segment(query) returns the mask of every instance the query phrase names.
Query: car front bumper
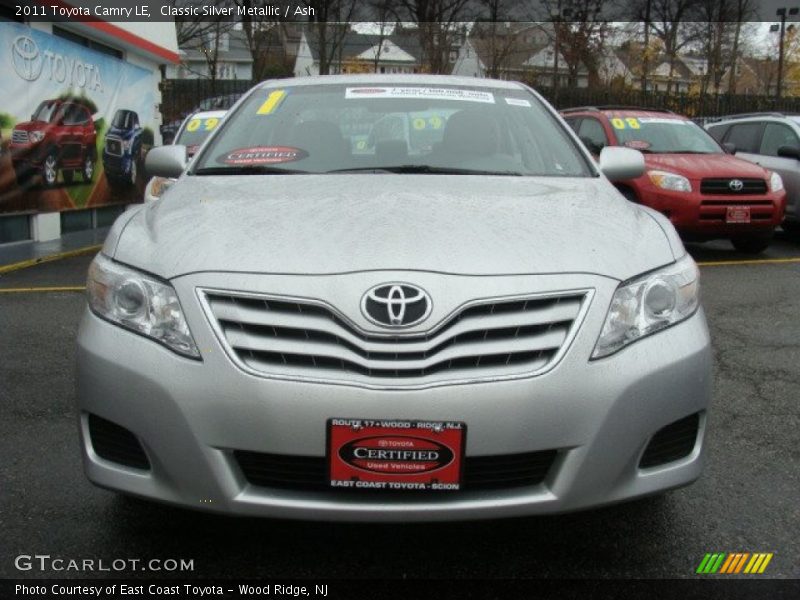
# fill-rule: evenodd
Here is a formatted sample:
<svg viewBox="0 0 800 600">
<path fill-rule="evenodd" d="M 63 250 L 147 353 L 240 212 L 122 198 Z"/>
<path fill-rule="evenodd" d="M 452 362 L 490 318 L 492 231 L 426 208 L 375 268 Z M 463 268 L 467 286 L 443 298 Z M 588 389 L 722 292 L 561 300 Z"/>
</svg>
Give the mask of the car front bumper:
<svg viewBox="0 0 800 600">
<path fill-rule="evenodd" d="M 264 378 L 240 370 L 221 347 L 199 307 L 186 300 L 193 294 L 191 281 L 175 285 L 204 360 L 185 359 L 150 340 L 117 327 L 86 311 L 78 337 L 78 405 L 85 472 L 99 486 L 164 502 L 229 514 L 322 520 L 389 521 L 461 520 L 565 512 L 626 500 L 689 484 L 701 474 L 704 458 L 704 436 L 712 383 L 710 339 L 702 309 L 685 322 L 637 342 L 606 359 L 588 360 L 617 282 L 597 280 L 596 295 L 569 349 L 552 369 L 536 377 L 403 389 L 372 389 L 362 386 Z M 460 421 L 467 423 L 466 456 L 488 456 L 557 450 L 556 458 L 541 484 L 504 489 L 379 496 L 376 492 L 305 491 L 262 487 L 248 483 L 235 458 L 234 450 L 293 456 L 325 457 L 327 419 L 346 418 Z M 134 432 L 150 460 L 150 471 L 132 469 L 101 458 L 94 452 L 87 422 L 91 413 Z M 694 446 L 685 457 L 656 467 L 641 469 L 638 463 L 652 436 L 668 424 L 698 413 L 699 425 Z"/>
</svg>

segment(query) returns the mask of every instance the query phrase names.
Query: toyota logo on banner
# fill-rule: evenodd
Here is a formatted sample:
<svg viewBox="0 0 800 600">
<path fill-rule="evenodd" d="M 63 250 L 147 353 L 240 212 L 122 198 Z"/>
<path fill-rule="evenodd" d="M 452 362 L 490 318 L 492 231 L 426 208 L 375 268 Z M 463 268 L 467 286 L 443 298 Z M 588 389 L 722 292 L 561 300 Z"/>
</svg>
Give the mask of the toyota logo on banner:
<svg viewBox="0 0 800 600">
<path fill-rule="evenodd" d="M 423 321 L 429 316 L 432 309 L 432 303 L 428 294 L 422 289 L 409 283 L 384 283 L 376 286 L 367 291 L 362 298 L 361 307 L 362 313 L 372 323 L 386 327 L 410 327 Z"/>
<path fill-rule="evenodd" d="M 39 78 L 43 67 L 43 59 L 37 44 L 35 40 L 30 37 L 23 35 L 19 35 L 12 41 L 11 48 L 12 64 L 17 74 L 23 79 L 27 81 L 34 81 Z"/>
<path fill-rule="evenodd" d="M 744 184 L 741 180 L 737 179 L 732 179 L 729 183 L 729 187 L 732 191 L 737 192 L 739 192 L 743 190 Z"/>
</svg>

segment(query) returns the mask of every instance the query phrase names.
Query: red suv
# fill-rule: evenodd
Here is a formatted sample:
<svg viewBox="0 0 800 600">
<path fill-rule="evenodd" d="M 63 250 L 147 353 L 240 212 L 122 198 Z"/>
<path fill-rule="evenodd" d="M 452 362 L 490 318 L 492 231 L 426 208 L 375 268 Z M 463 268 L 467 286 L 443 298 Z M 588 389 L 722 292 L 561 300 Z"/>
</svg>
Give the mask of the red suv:
<svg viewBox="0 0 800 600">
<path fill-rule="evenodd" d="M 768 247 L 775 228 L 780 225 L 784 215 L 786 196 L 780 175 L 729 154 L 707 132 L 688 119 L 668 111 L 646 110 L 624 107 L 583 107 L 560 111 L 563 117 L 593 154 L 598 155 L 603 147 L 621 145 L 639 150 L 645 155 L 646 173 L 639 178 L 616 183 L 622 194 L 631 200 L 653 208 L 667 215 L 685 240 L 696 241 L 724 238 L 730 239 L 737 250 L 749 253 L 759 253 Z"/>
<path fill-rule="evenodd" d="M 42 181 L 47 187 L 55 185 L 59 170 L 61 170 L 64 182 L 71 183 L 75 172 L 80 172 L 84 182 L 90 182 L 94 175 L 97 154 L 95 126 L 90 111 L 82 104 L 66 100 L 44 100 L 33 114 L 30 121 L 17 124 L 13 130 L 10 146 L 13 164 L 18 180 L 21 184 L 37 173 L 41 176 Z"/>
</svg>

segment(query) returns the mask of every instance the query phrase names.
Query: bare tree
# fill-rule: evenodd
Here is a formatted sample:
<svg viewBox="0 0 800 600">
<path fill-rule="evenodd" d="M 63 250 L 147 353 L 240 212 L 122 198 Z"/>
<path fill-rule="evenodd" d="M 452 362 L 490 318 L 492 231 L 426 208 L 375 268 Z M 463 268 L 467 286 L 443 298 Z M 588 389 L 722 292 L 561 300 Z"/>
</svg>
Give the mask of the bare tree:
<svg viewBox="0 0 800 600">
<path fill-rule="evenodd" d="M 397 24 L 392 21 L 392 0 L 371 0 L 370 5 L 373 16 L 376 20 L 378 31 L 375 37 L 374 54 L 372 62 L 373 64 L 373 72 L 377 73 L 379 68 L 381 57 L 384 51 L 384 44 Z"/>
<path fill-rule="evenodd" d="M 733 42 L 729 60 L 729 70 L 728 93 L 736 94 L 737 73 L 736 73 L 741 51 L 741 35 L 743 23 L 754 17 L 756 14 L 755 0 L 733 0 L 731 8 L 734 14 L 735 28 Z"/>
<path fill-rule="evenodd" d="M 393 10 L 397 19 L 401 21 L 407 20 L 412 22 L 417 26 L 422 54 L 421 63 L 432 73 L 448 73 L 450 66 L 450 55 L 458 38 L 464 33 L 460 23 L 469 19 L 472 14 L 467 10 L 471 0 L 395 0 Z"/>
<path fill-rule="evenodd" d="M 332 65 L 341 68 L 343 44 L 345 37 L 350 31 L 350 25 L 358 16 L 357 10 L 358 0 L 305 0 L 305 4 L 314 11 L 309 18 L 311 22 L 309 29 L 309 42 L 316 46 L 319 56 L 319 71 L 321 75 L 330 74 Z"/>
<path fill-rule="evenodd" d="M 472 34 L 480 50 L 480 55 L 486 58 L 487 75 L 492 78 L 497 78 L 510 67 L 509 62 L 513 55 L 517 54 L 526 53 L 524 38 L 524 32 L 527 28 L 527 24 L 513 23 L 504 20 L 514 6 L 519 4 L 518 0 L 480 0 L 481 12 L 479 21 L 475 24 Z"/>
<path fill-rule="evenodd" d="M 671 91 L 678 55 L 681 50 L 696 39 L 697 31 L 686 25 L 697 17 L 699 0 L 649 0 L 652 20 L 649 25 L 653 33 L 663 44 L 664 52 L 669 63 L 669 74 L 667 84 L 667 93 Z"/>
<path fill-rule="evenodd" d="M 197 17 L 190 12 L 185 16 L 175 17 L 177 43 L 179 47 L 196 47 L 202 44 L 211 36 L 215 35 L 220 29 L 219 21 L 202 16 L 202 7 L 208 4 L 208 0 L 169 0 L 170 7 L 176 8 L 197 9 Z M 232 4 L 229 0 L 215 0 L 215 6 L 228 6 Z M 234 24 L 230 20 L 227 24 L 229 29 Z"/>
</svg>

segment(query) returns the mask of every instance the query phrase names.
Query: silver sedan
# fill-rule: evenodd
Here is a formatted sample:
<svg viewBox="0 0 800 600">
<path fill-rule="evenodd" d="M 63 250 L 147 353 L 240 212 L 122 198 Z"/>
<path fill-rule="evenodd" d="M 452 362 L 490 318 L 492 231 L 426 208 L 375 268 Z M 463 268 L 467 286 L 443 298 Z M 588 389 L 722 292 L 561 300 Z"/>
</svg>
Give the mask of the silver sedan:
<svg viewBox="0 0 800 600">
<path fill-rule="evenodd" d="M 623 199 L 612 183 L 642 174 L 642 154 L 627 148 L 605 148 L 597 165 L 557 114 L 536 92 L 518 82 L 417 76 L 338 76 L 268 81 L 245 94 L 187 167 L 185 147 L 169 146 L 148 153 L 149 175 L 178 179 L 159 200 L 121 215 L 89 271 L 88 304 L 78 337 L 78 406 L 85 471 L 92 483 L 127 494 L 227 514 L 330 520 L 399 521 L 454 520 L 564 512 L 627 500 L 686 485 L 701 475 L 711 387 L 711 345 L 698 294 L 698 271 L 666 217 Z"/>
</svg>

